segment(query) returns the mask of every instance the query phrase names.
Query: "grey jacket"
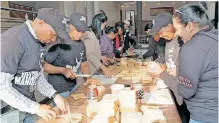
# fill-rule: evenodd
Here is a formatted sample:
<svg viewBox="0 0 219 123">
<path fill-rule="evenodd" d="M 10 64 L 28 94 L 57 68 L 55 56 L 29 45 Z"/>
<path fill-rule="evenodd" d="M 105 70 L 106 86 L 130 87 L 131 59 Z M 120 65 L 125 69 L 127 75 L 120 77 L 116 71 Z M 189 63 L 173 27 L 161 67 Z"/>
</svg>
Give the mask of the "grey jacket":
<svg viewBox="0 0 219 123">
<path fill-rule="evenodd" d="M 218 30 L 214 29 L 207 29 L 199 32 L 194 35 L 191 40 L 184 44 L 181 49 L 179 55 L 179 65 L 178 88 L 178 94 L 182 96 L 191 114 L 191 119 L 202 122 L 214 123 L 218 123 Z"/>
<path fill-rule="evenodd" d="M 177 69 L 178 67 L 178 60 L 179 48 L 180 50 L 179 44 L 177 38 L 178 40 L 178 36 L 176 37 L 174 37 L 170 42 L 166 42 L 165 53 L 165 62 L 167 65 L 167 68 L 170 69 L 171 69 L 169 65 L 167 64 L 172 64 L 173 63 Z M 176 98 L 178 104 L 181 105 L 183 104 L 183 98 L 177 94 L 177 77 L 175 77 L 171 75 L 169 75 L 165 70 L 163 73 L 162 71 L 160 78 L 161 76 L 161 78 L 164 82 L 173 92 Z"/>
<path fill-rule="evenodd" d="M 87 59 L 89 66 L 90 74 L 92 75 L 100 68 L 101 64 L 101 53 L 99 41 L 93 31 L 87 31 L 85 35 L 82 39 L 82 40 L 84 43 L 86 50 Z"/>
</svg>

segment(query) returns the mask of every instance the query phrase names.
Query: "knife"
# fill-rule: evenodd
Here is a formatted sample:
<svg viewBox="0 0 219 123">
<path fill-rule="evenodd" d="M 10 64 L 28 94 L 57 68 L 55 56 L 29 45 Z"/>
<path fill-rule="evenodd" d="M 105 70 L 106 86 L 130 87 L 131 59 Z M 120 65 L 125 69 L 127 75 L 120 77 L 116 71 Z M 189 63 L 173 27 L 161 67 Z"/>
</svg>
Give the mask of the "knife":
<svg viewBox="0 0 219 123">
<path fill-rule="evenodd" d="M 91 75 L 87 74 L 79 74 L 75 77 L 91 77 Z"/>
</svg>

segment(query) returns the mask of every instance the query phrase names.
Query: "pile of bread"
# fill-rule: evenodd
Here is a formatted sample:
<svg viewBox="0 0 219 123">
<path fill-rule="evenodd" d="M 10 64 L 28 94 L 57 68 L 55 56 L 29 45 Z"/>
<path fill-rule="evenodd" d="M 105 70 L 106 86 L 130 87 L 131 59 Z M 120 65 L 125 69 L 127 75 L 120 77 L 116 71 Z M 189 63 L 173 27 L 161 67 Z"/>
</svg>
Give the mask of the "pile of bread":
<svg viewBox="0 0 219 123">
<path fill-rule="evenodd" d="M 147 74 L 147 70 L 146 67 L 135 68 L 129 67 L 125 67 L 127 68 L 123 68 L 123 69 L 119 74 L 118 72 L 117 77 L 121 77 L 124 80 L 131 80 L 131 81 L 139 83 L 140 82 L 144 85 L 149 85 L 154 84 L 154 81 L 151 76 Z"/>
<path fill-rule="evenodd" d="M 90 123 L 145 123 L 160 122 L 165 123 L 166 120 L 162 112 L 159 108 L 155 109 L 150 109 L 146 106 L 141 106 L 141 109 L 137 108 L 136 100 L 136 91 L 129 88 L 125 88 L 120 91 L 119 95 L 107 94 L 105 94 L 100 102 L 90 102 L 87 107 L 87 116 L 89 117 L 93 117 L 93 119 Z"/>
</svg>

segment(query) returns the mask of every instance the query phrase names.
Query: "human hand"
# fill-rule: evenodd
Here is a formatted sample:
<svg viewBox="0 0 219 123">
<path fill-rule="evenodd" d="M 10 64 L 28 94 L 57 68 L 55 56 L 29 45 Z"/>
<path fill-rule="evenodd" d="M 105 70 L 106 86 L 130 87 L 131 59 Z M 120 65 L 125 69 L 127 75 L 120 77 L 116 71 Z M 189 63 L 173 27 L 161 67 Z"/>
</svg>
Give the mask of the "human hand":
<svg viewBox="0 0 219 123">
<path fill-rule="evenodd" d="M 75 79 L 77 75 L 75 75 L 77 74 L 73 72 L 72 69 L 68 68 L 64 68 L 63 72 L 62 73 L 66 78 Z"/>
<path fill-rule="evenodd" d="M 44 104 L 41 104 L 38 111 L 35 113 L 42 118 L 47 121 L 52 119 L 56 118 L 56 113 L 52 110 L 52 106 Z"/>
</svg>

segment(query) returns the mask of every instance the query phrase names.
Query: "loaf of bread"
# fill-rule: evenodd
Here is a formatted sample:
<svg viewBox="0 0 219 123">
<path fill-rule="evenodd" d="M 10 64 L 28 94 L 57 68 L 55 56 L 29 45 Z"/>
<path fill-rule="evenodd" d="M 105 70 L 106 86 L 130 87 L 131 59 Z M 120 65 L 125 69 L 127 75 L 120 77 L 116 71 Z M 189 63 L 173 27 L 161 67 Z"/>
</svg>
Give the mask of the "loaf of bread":
<svg viewBox="0 0 219 123">
<path fill-rule="evenodd" d="M 150 121 L 151 122 L 157 122 L 162 123 L 160 122 L 165 123 L 166 123 L 166 119 L 163 114 L 162 110 L 158 109 L 150 109 L 146 106 L 141 106 L 141 109 L 143 113 L 143 119 L 146 119 Z"/>
<path fill-rule="evenodd" d="M 93 119 L 90 123 L 115 123 L 116 122 L 116 118 L 113 116 L 106 115 L 104 114 L 98 113 Z"/>
<path fill-rule="evenodd" d="M 99 102 L 93 101 L 89 102 L 89 104 L 87 105 L 86 112 L 88 117 L 95 117 L 93 116 L 97 115 L 99 106 Z"/>
<path fill-rule="evenodd" d="M 136 105 L 136 91 L 134 90 L 132 90 L 124 88 L 124 89 L 121 90 L 119 96 L 119 101 L 120 107 L 135 107 Z"/>
<path fill-rule="evenodd" d="M 66 114 L 62 115 L 63 119 L 64 117 L 65 123 L 80 123 L 82 121 L 83 115 L 84 114 L 78 113 L 72 113 L 68 114 Z"/>
</svg>

